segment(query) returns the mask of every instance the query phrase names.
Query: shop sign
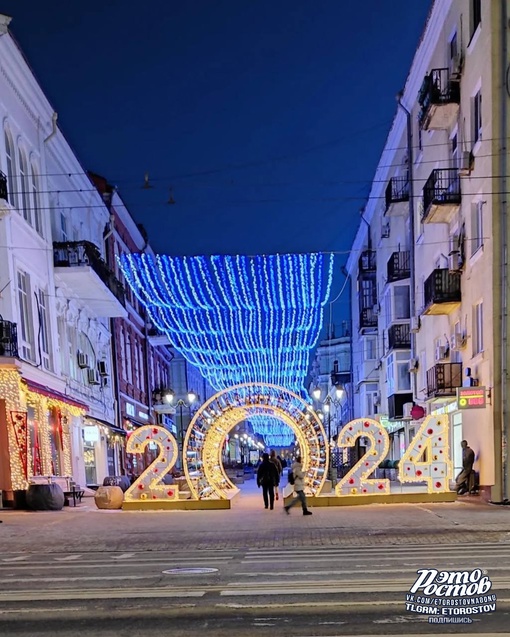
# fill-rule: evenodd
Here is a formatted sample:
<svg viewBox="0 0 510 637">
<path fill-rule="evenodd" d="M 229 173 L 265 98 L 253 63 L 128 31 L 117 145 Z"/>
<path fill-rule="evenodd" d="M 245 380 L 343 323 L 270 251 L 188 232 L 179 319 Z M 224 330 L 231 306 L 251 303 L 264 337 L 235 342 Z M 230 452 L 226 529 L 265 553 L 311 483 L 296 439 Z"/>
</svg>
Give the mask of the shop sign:
<svg viewBox="0 0 510 637">
<path fill-rule="evenodd" d="M 130 403 L 126 402 L 125 404 L 126 408 L 126 413 L 128 416 L 135 417 L 135 410 L 134 406 Z"/>
<path fill-rule="evenodd" d="M 148 414 L 144 412 L 140 411 L 138 413 L 138 417 L 142 419 L 143 420 L 147 421 L 149 418 Z"/>
<path fill-rule="evenodd" d="M 97 426 L 93 425 L 94 426 L 85 426 L 83 429 L 83 436 L 85 441 L 93 443 L 99 441 L 99 430 Z"/>
<path fill-rule="evenodd" d="M 485 387 L 463 387 L 461 388 L 457 388 L 457 396 L 458 408 L 461 409 L 486 408 L 486 392 Z"/>
</svg>

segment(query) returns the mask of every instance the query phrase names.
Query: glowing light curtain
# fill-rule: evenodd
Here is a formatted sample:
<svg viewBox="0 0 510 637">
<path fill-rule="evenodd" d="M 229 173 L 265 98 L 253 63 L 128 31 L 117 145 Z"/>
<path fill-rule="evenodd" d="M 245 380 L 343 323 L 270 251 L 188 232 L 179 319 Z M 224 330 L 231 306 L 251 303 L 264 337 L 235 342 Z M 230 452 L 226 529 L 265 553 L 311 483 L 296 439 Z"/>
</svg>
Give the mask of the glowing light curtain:
<svg viewBox="0 0 510 637">
<path fill-rule="evenodd" d="M 219 391 L 243 382 L 262 382 L 275 384 L 303 394 L 310 350 L 316 345 L 323 322 L 323 309 L 329 297 L 333 268 L 333 255 L 313 253 L 255 256 L 196 256 L 190 257 L 152 256 L 144 254 L 122 255 L 120 265 L 127 281 L 146 310 L 151 321 L 160 331 L 167 334 L 171 342 L 194 367 Z"/>
</svg>

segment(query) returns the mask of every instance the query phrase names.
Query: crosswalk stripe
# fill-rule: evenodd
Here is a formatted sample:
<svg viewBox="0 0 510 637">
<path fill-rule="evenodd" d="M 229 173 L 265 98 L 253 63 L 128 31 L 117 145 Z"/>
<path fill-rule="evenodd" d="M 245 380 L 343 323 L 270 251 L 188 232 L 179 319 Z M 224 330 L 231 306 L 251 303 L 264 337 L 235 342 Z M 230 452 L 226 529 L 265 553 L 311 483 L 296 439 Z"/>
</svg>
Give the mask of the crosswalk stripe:
<svg viewBox="0 0 510 637">
<path fill-rule="evenodd" d="M 6 558 L 2 558 L 2 561 L 5 562 L 10 562 L 8 563 L 23 561 L 27 560 L 30 557 L 27 555 L 23 555 L 25 556 L 21 556 Z"/>
<path fill-rule="evenodd" d="M 112 555 L 111 554 L 110 559 L 117 560 L 122 560 L 134 557 L 137 554 L 133 553 L 123 553 L 125 554 L 117 555 Z"/>
<path fill-rule="evenodd" d="M 160 598 L 175 598 L 202 597 L 206 594 L 206 590 L 188 590 L 180 591 L 173 589 L 144 589 L 128 590 L 120 588 L 116 589 L 102 588 L 104 589 L 86 590 L 61 590 L 39 591 L 29 590 L 6 593 L 0 593 L 0 602 L 14 602 L 47 601 L 78 600 L 85 599 L 89 600 L 96 599 L 117 599 Z"/>
<path fill-rule="evenodd" d="M 61 562 L 70 561 L 75 561 L 81 558 L 83 556 L 80 554 L 76 555 L 70 555 L 63 557 L 54 558 L 56 562 L 57 561 Z"/>
</svg>

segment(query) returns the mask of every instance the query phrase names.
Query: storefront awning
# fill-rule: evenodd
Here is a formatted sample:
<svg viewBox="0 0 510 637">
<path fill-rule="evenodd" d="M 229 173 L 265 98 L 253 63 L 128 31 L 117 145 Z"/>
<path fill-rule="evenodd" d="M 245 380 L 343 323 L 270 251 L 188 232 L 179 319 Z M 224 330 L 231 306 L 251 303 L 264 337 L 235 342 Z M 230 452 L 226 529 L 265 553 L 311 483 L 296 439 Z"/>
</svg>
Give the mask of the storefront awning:
<svg viewBox="0 0 510 637">
<path fill-rule="evenodd" d="M 23 378 L 23 381 L 26 385 L 29 391 L 31 391 L 47 397 L 56 399 L 87 411 L 90 409 L 86 404 L 76 400 L 58 391 L 25 378 Z"/>
<path fill-rule="evenodd" d="M 87 416 L 85 420 L 90 424 L 93 425 L 103 426 L 107 427 L 114 432 L 124 436 L 128 433 L 124 429 L 117 426 L 101 419 L 89 416 Z"/>
</svg>

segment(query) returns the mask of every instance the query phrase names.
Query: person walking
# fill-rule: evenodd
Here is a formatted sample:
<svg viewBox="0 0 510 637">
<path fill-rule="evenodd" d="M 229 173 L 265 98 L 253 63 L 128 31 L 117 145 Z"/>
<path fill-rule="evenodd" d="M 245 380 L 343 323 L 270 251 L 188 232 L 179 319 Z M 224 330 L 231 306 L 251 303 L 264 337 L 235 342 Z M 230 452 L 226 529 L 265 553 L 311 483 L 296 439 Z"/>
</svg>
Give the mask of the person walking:
<svg viewBox="0 0 510 637">
<path fill-rule="evenodd" d="M 293 475 L 295 496 L 289 505 L 285 506 L 284 509 L 287 514 L 290 514 L 290 509 L 300 501 L 304 515 L 312 515 L 312 512 L 308 510 L 306 498 L 304 491 L 304 481 L 305 475 L 302 468 L 301 457 L 297 456 L 292 466 L 291 471 Z"/>
<path fill-rule="evenodd" d="M 262 457 L 262 461 L 257 472 L 257 487 L 262 487 L 264 504 L 266 509 L 270 508 L 272 511 L 274 508 L 274 504 L 275 494 L 274 489 L 278 487 L 280 477 L 276 466 L 269 458 L 269 454 L 264 453 Z"/>
<path fill-rule="evenodd" d="M 467 441 L 463 440 L 461 443 L 462 451 L 462 470 L 456 478 L 457 493 L 461 495 L 465 494 L 468 490 L 474 490 L 474 484 L 470 484 L 470 480 L 473 469 L 473 465 L 475 460 L 475 453 L 469 446 Z"/>
<path fill-rule="evenodd" d="M 276 466 L 278 473 L 279 477 L 279 481 L 280 481 L 283 470 L 282 464 L 276 454 L 275 449 L 271 450 L 269 460 Z M 275 489 L 275 499 L 277 500 L 279 499 L 279 495 L 278 486 L 276 486 Z"/>
</svg>

